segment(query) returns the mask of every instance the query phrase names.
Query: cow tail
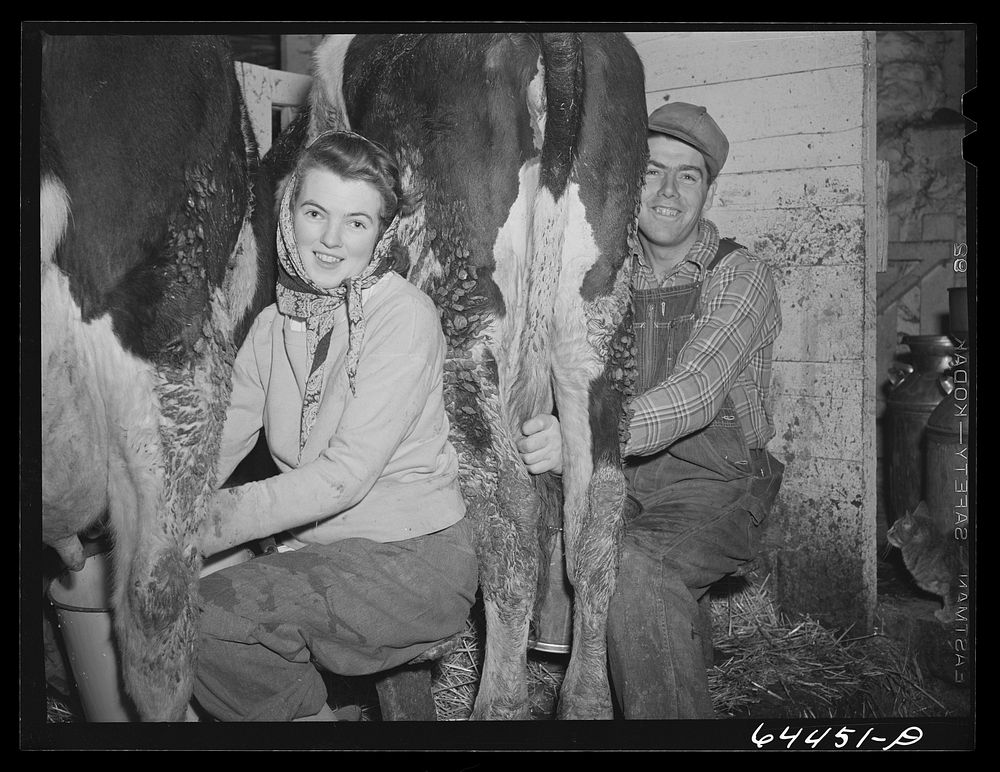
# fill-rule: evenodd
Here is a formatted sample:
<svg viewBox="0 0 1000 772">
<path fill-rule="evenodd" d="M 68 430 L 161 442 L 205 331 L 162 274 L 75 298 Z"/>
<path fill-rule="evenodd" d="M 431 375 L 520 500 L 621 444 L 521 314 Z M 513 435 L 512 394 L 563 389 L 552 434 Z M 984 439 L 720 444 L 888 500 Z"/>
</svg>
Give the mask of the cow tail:
<svg viewBox="0 0 1000 772">
<path fill-rule="evenodd" d="M 541 58 L 544 75 L 545 112 L 537 195 L 533 203 L 529 267 L 532 277 L 530 281 L 528 317 L 552 319 L 554 296 L 562 267 L 564 239 L 568 221 L 570 196 L 566 195 L 574 162 L 577 156 L 582 119 L 584 84 L 583 54 L 581 36 L 575 33 L 541 34 Z M 559 478 L 546 474 L 532 477 L 539 505 L 538 535 L 540 560 L 538 566 L 534 618 L 539 620 L 542 607 L 547 602 L 549 585 L 560 586 L 561 578 L 549 576 L 551 566 L 558 565 L 560 548 L 557 537 L 562 530 L 562 485 Z M 536 342 L 543 348 L 553 343 L 551 332 L 544 332 L 544 341 Z M 520 382 L 536 382 L 538 373 L 522 375 Z"/>
<path fill-rule="evenodd" d="M 584 81 L 583 55 L 581 37 L 578 33 L 554 33 L 541 35 L 542 57 L 545 73 L 546 118 L 541 159 L 540 184 L 549 190 L 557 201 L 561 197 L 568 183 L 571 168 L 576 154 L 582 116 Z"/>
<path fill-rule="evenodd" d="M 553 342 L 553 311 L 563 260 L 563 252 L 572 196 L 568 195 L 573 167 L 577 154 L 582 122 L 583 90 L 583 57 L 581 36 L 575 32 L 538 35 L 540 88 L 536 88 L 537 75 L 527 90 L 528 106 L 536 143 L 541 128 L 541 142 L 536 190 L 530 198 L 527 252 L 521 290 L 524 294 L 518 321 L 518 345 L 523 354 L 517 357 L 510 377 L 511 429 L 516 433 L 524 420 L 537 413 L 551 411 L 551 367 L 549 349 Z"/>
<path fill-rule="evenodd" d="M 551 338 L 546 325 L 540 327 L 532 320 L 551 319 L 555 292 L 562 264 L 562 253 L 569 212 L 568 190 L 571 172 L 577 153 L 582 120 L 584 76 L 581 36 L 573 33 L 541 34 L 540 39 L 544 102 L 542 115 L 543 127 L 537 190 L 531 206 L 530 242 L 528 249 L 527 317 L 525 323 L 526 333 L 544 348 Z M 513 382 L 536 382 L 538 373 L 530 372 Z M 529 112 L 535 112 L 529 104 Z"/>
</svg>

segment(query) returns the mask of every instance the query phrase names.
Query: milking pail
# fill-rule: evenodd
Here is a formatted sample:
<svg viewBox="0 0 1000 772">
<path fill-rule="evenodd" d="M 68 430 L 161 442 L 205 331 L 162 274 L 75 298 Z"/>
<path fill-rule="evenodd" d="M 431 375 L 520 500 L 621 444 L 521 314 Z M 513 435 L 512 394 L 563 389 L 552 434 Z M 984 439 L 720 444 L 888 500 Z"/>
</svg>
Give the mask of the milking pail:
<svg viewBox="0 0 1000 772">
<path fill-rule="evenodd" d="M 119 659 L 113 628 L 113 617 L 111 609 L 112 567 L 110 555 L 104 551 L 88 557 L 81 571 L 65 571 L 50 582 L 47 595 L 56 612 L 58 628 L 63 640 L 85 717 L 88 722 L 126 722 L 138 720 L 133 706 L 124 691 L 120 676 Z"/>
<path fill-rule="evenodd" d="M 554 529 L 550 532 L 547 568 L 547 580 L 540 591 L 540 598 L 529 627 L 528 648 L 541 652 L 562 654 L 569 653 L 572 647 L 573 621 L 573 588 L 567 574 L 565 559 L 565 548 L 562 529 Z M 635 518 L 642 511 L 642 506 L 636 498 L 628 494 L 625 501 L 623 514 L 625 522 Z"/>
<path fill-rule="evenodd" d="M 894 363 L 890 371 L 891 389 L 887 398 L 889 476 L 888 474 L 890 513 L 892 521 L 915 509 L 925 495 L 926 439 L 925 432 L 928 419 L 947 394 L 947 382 L 941 378 L 950 367 L 955 348 L 951 338 L 943 335 L 904 336 L 903 342 L 910 348 L 910 363 Z"/>
<path fill-rule="evenodd" d="M 65 571 L 49 583 L 47 595 L 56 612 L 58 628 L 63 641 L 86 722 L 126 722 L 139 720 L 137 712 L 124 690 L 118 649 L 113 627 L 112 592 L 112 560 L 109 552 L 99 552 L 88 557 L 81 572 Z M 205 560 L 201 576 L 252 559 L 253 553 L 245 547 L 236 547 Z"/>
<path fill-rule="evenodd" d="M 557 529 L 550 535 L 547 568 L 547 580 L 540 592 L 541 596 L 536 605 L 535 612 L 529 628 L 528 648 L 547 653 L 569 653 L 571 649 L 573 616 L 573 591 L 565 568 L 565 553 L 562 529 Z"/>
</svg>

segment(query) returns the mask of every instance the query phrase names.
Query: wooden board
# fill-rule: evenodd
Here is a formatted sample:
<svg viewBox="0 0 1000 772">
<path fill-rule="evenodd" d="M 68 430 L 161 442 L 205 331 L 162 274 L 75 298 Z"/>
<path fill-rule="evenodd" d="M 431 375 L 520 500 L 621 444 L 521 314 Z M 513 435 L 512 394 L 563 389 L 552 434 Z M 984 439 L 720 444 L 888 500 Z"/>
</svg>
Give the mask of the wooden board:
<svg viewBox="0 0 1000 772">
<path fill-rule="evenodd" d="M 234 66 L 241 88 L 259 148 L 259 152 L 262 158 L 271 147 L 273 131 L 273 115 L 275 111 L 295 109 L 307 100 L 309 88 L 312 80 L 309 76 L 276 70 L 244 62 L 236 62 Z M 286 112 L 282 119 L 282 126 L 287 125 L 290 115 Z"/>
<path fill-rule="evenodd" d="M 714 208 L 709 213 L 709 217 L 718 225 L 721 235 L 734 238 L 760 257 L 779 269 L 817 265 L 859 264 L 865 260 L 863 222 L 860 218 L 863 205 L 834 207 L 800 207 L 754 211 Z M 859 295 L 863 290 L 860 283 L 855 288 Z"/>
<path fill-rule="evenodd" d="M 775 359 L 790 362 L 836 362 L 853 361 L 860 364 L 866 356 L 874 357 L 874 350 L 867 352 L 864 346 L 862 323 L 864 300 L 859 285 L 865 269 L 858 265 L 814 265 L 798 267 L 789 267 L 775 274 L 780 299 L 783 327 L 774 349 Z"/>
<path fill-rule="evenodd" d="M 784 135 L 749 138 L 731 144 L 724 174 L 760 171 L 825 168 L 856 163 L 861 151 L 861 137 L 859 133 L 850 131 L 827 132 L 823 131 L 802 131 Z"/>
<path fill-rule="evenodd" d="M 775 417 L 776 443 L 785 459 L 836 459 L 858 463 L 863 451 L 863 436 L 859 407 L 863 398 L 863 382 L 859 379 L 839 382 L 841 396 L 826 397 L 790 395 L 775 391 L 772 402 Z M 794 487 L 800 487 L 797 480 Z"/>
<path fill-rule="evenodd" d="M 761 171 L 750 173 L 725 173 L 719 177 L 713 206 L 730 211 L 759 211 L 771 209 L 813 208 L 863 204 L 863 170 L 858 164 L 850 165 L 775 171 Z"/>
<path fill-rule="evenodd" d="M 650 112 L 664 103 L 667 96 L 670 101 L 691 103 L 705 106 L 733 144 L 749 139 L 794 135 L 798 133 L 827 133 L 859 131 L 861 127 L 863 72 L 860 66 L 776 75 L 750 81 L 742 80 L 703 86 L 684 86 L 661 84 L 650 90 L 652 84 L 647 83 L 647 107 Z"/>
<path fill-rule="evenodd" d="M 258 145 L 261 158 L 271 146 L 272 134 L 272 110 L 271 105 L 272 89 L 269 69 L 245 62 L 236 62 L 234 66 Z"/>
<path fill-rule="evenodd" d="M 855 358 L 834 362 L 819 362 L 775 360 L 773 368 L 772 390 L 786 395 L 791 398 L 805 397 L 817 399 L 828 399 L 844 397 L 845 389 L 855 397 L 861 398 L 858 391 L 863 381 L 863 374 Z"/>
<path fill-rule="evenodd" d="M 644 62 L 647 90 L 737 82 L 775 75 L 856 66 L 861 59 L 861 37 L 855 32 L 731 31 L 727 32 L 638 32 L 626 33 Z"/>
<path fill-rule="evenodd" d="M 817 456 L 792 458 L 786 468 L 786 474 L 794 471 L 795 487 L 787 492 L 791 508 L 807 505 L 811 505 L 817 514 L 825 511 L 828 506 L 843 506 L 846 502 L 858 502 L 858 487 L 865 473 L 861 462 Z M 831 518 L 817 518 L 817 523 L 829 529 L 835 521 Z M 852 507 L 851 518 L 856 519 L 859 515 L 860 502 Z"/>
</svg>

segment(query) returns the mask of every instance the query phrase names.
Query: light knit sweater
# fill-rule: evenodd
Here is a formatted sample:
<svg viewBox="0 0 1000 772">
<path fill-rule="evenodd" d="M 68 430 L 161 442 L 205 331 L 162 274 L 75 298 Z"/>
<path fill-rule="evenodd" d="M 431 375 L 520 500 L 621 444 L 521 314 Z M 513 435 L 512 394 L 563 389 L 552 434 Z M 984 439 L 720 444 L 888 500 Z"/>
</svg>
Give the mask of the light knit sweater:
<svg viewBox="0 0 1000 772">
<path fill-rule="evenodd" d="M 345 306 L 339 308 L 328 351 L 326 377 L 318 417 L 299 457 L 300 413 L 308 368 L 304 324 L 281 315 L 273 304 L 260 313 L 239 352 L 234 367 L 232 397 L 223 433 L 217 479 L 225 480 L 254 445 L 262 427 L 280 475 L 217 492 L 213 495 L 202 544 L 204 555 L 288 529 L 302 542 L 325 543 L 358 536 L 381 542 L 399 541 L 438 531 L 462 519 L 465 508 L 457 483 L 458 459 L 449 440 L 442 388 L 445 344 L 437 311 L 428 297 L 398 275 L 391 272 L 362 295 L 366 326 L 356 379 L 356 398 L 351 393 L 345 368 L 348 329 Z"/>
</svg>

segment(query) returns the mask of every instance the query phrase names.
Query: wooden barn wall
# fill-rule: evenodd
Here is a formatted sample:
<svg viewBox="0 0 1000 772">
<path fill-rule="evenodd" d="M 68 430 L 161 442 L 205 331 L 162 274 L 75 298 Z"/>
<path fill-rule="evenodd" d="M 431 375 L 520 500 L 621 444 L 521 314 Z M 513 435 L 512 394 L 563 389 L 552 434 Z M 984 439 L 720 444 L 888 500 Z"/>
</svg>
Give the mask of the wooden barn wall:
<svg viewBox="0 0 1000 772">
<path fill-rule="evenodd" d="M 809 613 L 833 624 L 855 624 L 868 630 L 873 620 L 876 594 L 876 465 L 874 435 L 875 380 L 874 37 L 871 32 L 652 32 L 628 33 L 644 62 L 648 111 L 670 100 L 705 105 L 726 133 L 732 146 L 709 215 L 724 236 L 734 237 L 773 266 L 785 323 L 775 349 L 772 398 L 776 435 L 768 447 L 786 466 L 784 485 L 765 532 L 765 561 L 774 572 L 780 603 L 786 611 Z"/>
</svg>

